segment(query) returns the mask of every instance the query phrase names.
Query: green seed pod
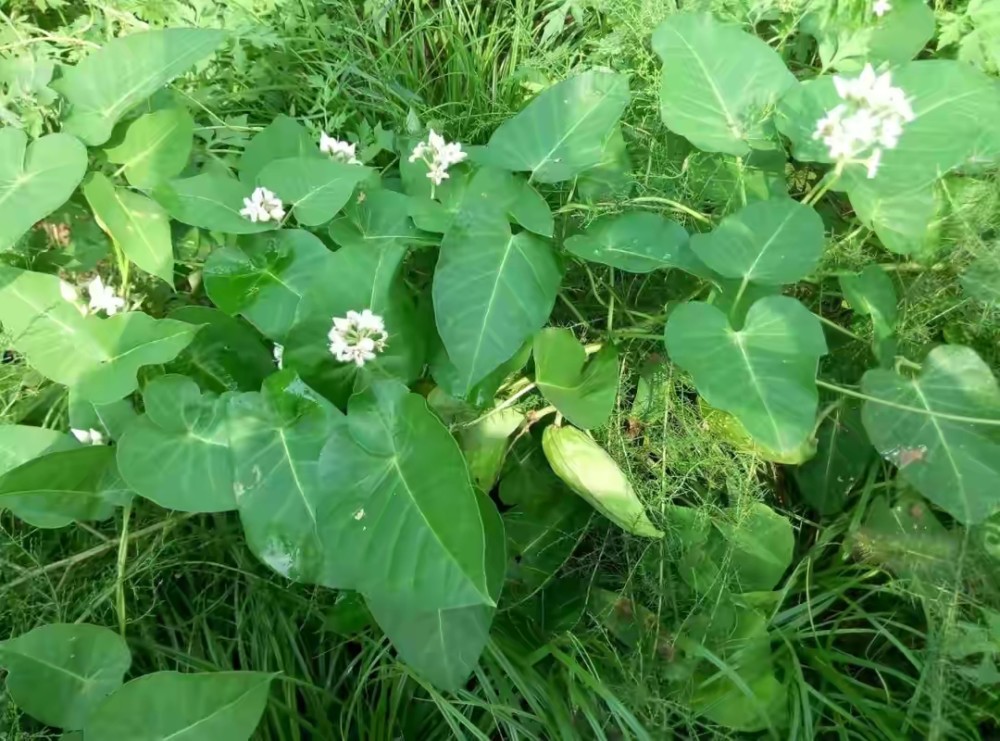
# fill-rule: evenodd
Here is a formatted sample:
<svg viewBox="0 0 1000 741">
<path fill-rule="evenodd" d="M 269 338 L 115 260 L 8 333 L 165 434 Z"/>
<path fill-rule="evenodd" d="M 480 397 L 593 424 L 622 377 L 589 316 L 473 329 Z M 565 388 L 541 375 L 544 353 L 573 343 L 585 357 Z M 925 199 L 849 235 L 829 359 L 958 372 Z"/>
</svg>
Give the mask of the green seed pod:
<svg viewBox="0 0 1000 741">
<path fill-rule="evenodd" d="M 658 539 L 664 535 L 647 518 L 642 504 L 621 469 L 602 447 L 581 430 L 571 426 L 561 427 L 551 425 L 544 430 L 542 443 L 544 452 L 552 469 L 572 490 L 585 499 L 596 509 L 621 528 L 633 534 Z"/>
</svg>

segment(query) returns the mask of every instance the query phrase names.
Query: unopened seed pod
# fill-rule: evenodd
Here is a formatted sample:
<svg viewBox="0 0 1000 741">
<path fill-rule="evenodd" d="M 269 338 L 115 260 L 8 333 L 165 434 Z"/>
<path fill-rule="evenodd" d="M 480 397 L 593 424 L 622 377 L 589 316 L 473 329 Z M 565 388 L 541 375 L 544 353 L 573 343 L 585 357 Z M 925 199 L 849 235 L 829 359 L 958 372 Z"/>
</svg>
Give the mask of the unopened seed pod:
<svg viewBox="0 0 1000 741">
<path fill-rule="evenodd" d="M 544 430 L 542 443 L 544 452 L 553 471 L 576 493 L 585 499 L 596 509 L 617 525 L 628 532 L 645 537 L 660 538 L 664 534 L 654 526 L 647 517 L 642 504 L 628 480 L 620 468 L 605 450 L 585 433 L 574 427 L 558 427 L 551 425 Z"/>
</svg>

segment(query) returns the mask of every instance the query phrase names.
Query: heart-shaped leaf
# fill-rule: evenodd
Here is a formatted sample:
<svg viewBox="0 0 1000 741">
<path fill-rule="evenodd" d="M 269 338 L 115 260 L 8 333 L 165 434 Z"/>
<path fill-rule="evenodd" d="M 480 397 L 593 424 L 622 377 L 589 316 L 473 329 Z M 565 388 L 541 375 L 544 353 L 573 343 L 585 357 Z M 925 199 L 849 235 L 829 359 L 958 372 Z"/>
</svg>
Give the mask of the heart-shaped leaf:
<svg viewBox="0 0 1000 741">
<path fill-rule="evenodd" d="M 51 85 L 70 103 L 70 113 L 63 125 L 64 130 L 79 137 L 90 146 L 101 145 L 110 138 L 114 126 L 123 114 L 192 66 L 213 53 L 227 35 L 222 31 L 210 29 L 176 28 L 143 32 L 115 39 L 74 66 L 64 68 L 62 77 Z"/>
<path fill-rule="evenodd" d="M 710 13 L 673 13 L 654 31 L 652 39 L 653 50 L 659 55 L 663 63 L 660 97 L 662 118 L 668 127 L 704 151 L 743 155 L 773 138 L 765 126 L 775 103 L 788 88 L 796 82 L 778 53 L 761 40 L 735 26 L 715 20 Z"/>
<path fill-rule="evenodd" d="M 433 297 L 437 327 L 450 359 L 461 375 L 466 391 L 515 353 L 525 340 L 542 327 L 551 312 L 561 279 L 560 267 L 549 244 L 527 232 L 512 234 L 506 218 L 486 205 L 474 204 L 462 211 L 443 240 L 433 282 Z"/>
<path fill-rule="evenodd" d="M 94 172 L 83 188 L 83 192 L 98 222 L 131 261 L 141 269 L 162 279 L 173 287 L 174 260 L 169 218 L 158 204 L 145 196 L 123 188 L 117 188 L 102 173 Z"/>
<path fill-rule="evenodd" d="M 11 248 L 24 233 L 67 201 L 83 178 L 87 167 L 87 150 L 77 138 L 64 134 L 53 134 L 39 138 L 28 147 L 25 131 L 6 125 L 0 131 L 0 251 Z"/>
<path fill-rule="evenodd" d="M 318 142 L 314 141 L 307 130 L 293 118 L 280 114 L 273 122 L 253 136 L 246 146 L 238 166 L 241 181 L 250 185 L 256 183 L 258 174 L 272 161 L 289 158 L 312 157 L 318 160 L 325 159 L 318 147 Z"/>
<path fill-rule="evenodd" d="M 734 331 L 723 313 L 713 306 L 698 301 L 678 306 L 669 317 L 665 331 L 666 347 L 673 361 L 692 375 L 698 391 L 710 405 L 733 414 L 757 442 L 774 451 L 792 453 L 808 439 L 814 425 L 818 400 L 815 377 L 819 358 L 827 352 L 823 331 L 818 319 L 796 300 L 782 295 L 760 299 L 750 307 L 743 329 Z"/>
<path fill-rule="evenodd" d="M 361 246 L 376 247 L 405 246 L 436 241 L 430 240 L 415 227 L 409 215 L 409 199 L 401 193 L 383 189 L 366 192 L 363 202 L 350 204 L 343 213 L 329 225 L 329 235 L 341 247 Z"/>
<path fill-rule="evenodd" d="M 592 70 L 567 79 L 544 91 L 523 110 L 500 125 L 493 134 L 485 151 L 477 155 L 480 162 L 511 171 L 530 171 L 532 181 L 550 183 L 567 180 L 601 163 L 605 145 L 629 100 L 628 80 L 624 75 L 602 70 Z"/>
<path fill-rule="evenodd" d="M 93 708 L 107 695 L 119 688 L 131 663 L 131 656 L 125 640 L 109 629 L 95 625 L 52 623 L 38 627 L 24 634 L 0 643 L 0 665 L 7 670 L 6 689 L 16 704 L 28 714 L 47 725 L 69 730 L 81 729 Z"/>
<path fill-rule="evenodd" d="M 120 313 L 105 319 L 94 316 L 83 317 L 76 306 L 63 298 L 57 276 L 0 267 L 0 320 L 11 337 L 13 347 L 24 354 L 33 368 L 55 382 L 75 387 L 80 397 L 96 404 L 107 404 L 122 398 L 138 387 L 136 375 L 141 366 L 170 362 L 191 342 L 198 327 L 166 319 L 158 320 L 139 312 Z"/>
<path fill-rule="evenodd" d="M 187 674 L 169 671 L 163 671 L 142 676 L 127 683 L 104 700 L 87 718 L 84 728 L 84 739 L 99 741 L 249 741 L 255 730 L 266 707 L 270 684 L 274 675 L 257 672 L 239 671 Z"/>
<path fill-rule="evenodd" d="M 535 335 L 533 346 L 536 384 L 547 401 L 554 405 L 559 412 L 577 427 L 589 429 L 604 425 L 613 410 L 619 382 L 618 353 L 613 345 L 605 345 L 588 362 L 586 350 L 568 329 L 548 328 Z"/>
<path fill-rule="evenodd" d="M 917 378 L 907 379 L 890 370 L 870 369 L 862 379 L 862 391 L 873 399 L 865 402 L 863 410 L 864 425 L 877 451 L 898 468 L 900 477 L 963 524 L 972 525 L 984 521 L 1000 508 L 1000 388 L 990 369 L 970 348 L 949 345 L 937 347 L 929 353 Z"/>
<path fill-rule="evenodd" d="M 117 463 L 123 478 L 138 494 L 168 509 L 186 512 L 222 512 L 236 509 L 232 460 L 229 452 L 228 396 L 203 395 L 191 379 L 176 374 L 157 378 L 145 388 L 143 395 L 145 413 L 129 427 L 117 444 Z"/>
<path fill-rule="evenodd" d="M 334 265 L 333 255 L 317 237 L 303 230 L 282 230 L 269 234 L 241 240 L 239 246 L 225 247 L 215 250 L 206 261 L 204 270 L 206 291 L 216 306 L 230 314 L 241 314 L 269 338 L 281 341 L 294 323 L 300 300 L 312 287 L 325 284 L 329 279 Z"/>
<path fill-rule="evenodd" d="M 243 199 L 251 197 L 253 187 L 233 178 L 213 172 L 207 172 L 188 178 L 171 180 L 156 187 L 152 195 L 166 210 L 172 218 L 182 223 L 210 230 L 236 234 L 251 234 L 278 229 L 278 224 L 272 221 L 255 223 L 239 213 L 244 207 Z"/>
<path fill-rule="evenodd" d="M 261 169 L 257 176 L 257 183 L 269 189 L 288 204 L 297 221 L 304 226 L 317 226 L 331 220 L 349 200 L 356 186 L 373 172 L 368 168 L 317 157 L 296 157 L 273 160 Z"/>
<path fill-rule="evenodd" d="M 675 267 L 685 268 L 685 258 L 689 236 L 686 230 L 678 224 L 655 213 L 637 211 L 616 215 L 599 217 L 581 233 L 566 240 L 565 246 L 568 251 L 581 258 L 634 273 L 647 273 L 657 269 Z"/>
<path fill-rule="evenodd" d="M 811 207 L 787 198 L 777 198 L 749 204 L 739 211 L 727 217 L 711 232 L 692 236 L 691 247 L 700 260 L 723 277 L 767 285 L 779 285 L 793 283 L 808 275 L 817 265 L 822 254 L 824 243 L 824 228 L 821 218 Z"/>
<path fill-rule="evenodd" d="M 186 165 L 193 146 L 194 122 L 189 112 L 182 107 L 172 107 L 145 114 L 130 124 L 121 143 L 105 151 L 109 161 L 119 165 L 131 185 L 138 188 L 150 189 L 179 175 Z"/>
</svg>

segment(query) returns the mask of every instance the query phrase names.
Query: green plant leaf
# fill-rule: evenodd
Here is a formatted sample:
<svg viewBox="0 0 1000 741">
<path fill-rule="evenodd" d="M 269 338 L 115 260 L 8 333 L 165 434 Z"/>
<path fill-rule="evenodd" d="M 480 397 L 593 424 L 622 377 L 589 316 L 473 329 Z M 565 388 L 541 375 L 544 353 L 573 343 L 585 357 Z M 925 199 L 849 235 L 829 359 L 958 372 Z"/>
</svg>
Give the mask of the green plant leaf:
<svg viewBox="0 0 1000 741">
<path fill-rule="evenodd" d="M 327 487 L 341 482 L 337 497 L 325 505 L 322 535 L 340 585 L 356 589 L 381 606 L 391 604 L 418 613 L 468 606 L 496 604 L 491 579 L 492 560 L 483 512 L 458 445 L 420 395 L 409 393 L 401 383 L 381 380 L 350 399 L 346 424 L 336 425 L 323 451 L 320 463 L 321 478 Z M 390 537 L 397 545 L 387 552 L 384 546 Z"/>
<path fill-rule="evenodd" d="M 77 430 L 87 430 L 94 429 L 101 433 L 106 439 L 115 440 L 119 439 L 129 425 L 136 419 L 137 415 L 131 401 L 127 399 L 122 399 L 106 404 L 100 404 L 96 405 L 80 397 L 79 392 L 72 387 L 69 391 L 68 413 L 70 428 Z"/>
<path fill-rule="evenodd" d="M 817 452 L 815 457 L 794 469 L 793 474 L 804 501 L 822 515 L 834 515 L 843 511 L 847 496 L 856 486 L 865 472 L 874 455 L 874 450 L 862 425 L 860 405 L 843 403 L 824 419 L 817 432 Z"/>
<path fill-rule="evenodd" d="M 460 689 L 474 669 L 487 642 L 495 608 L 485 604 L 417 612 L 377 598 L 368 598 L 367 603 L 375 619 L 389 637 L 401 658 L 412 668 L 442 690 L 455 691 Z M 487 576 L 493 602 L 499 600 L 506 562 L 504 528 L 500 516 L 491 500 L 481 493 L 477 493 L 486 538 Z"/>
<path fill-rule="evenodd" d="M 38 528 L 60 528 L 77 521 L 106 519 L 113 512 L 114 502 L 106 493 L 109 469 L 114 468 L 114 449 L 107 446 L 89 446 L 80 448 L 49 453 L 26 462 L 0 476 L 0 509 L 7 509 L 20 519 Z"/>
<path fill-rule="evenodd" d="M 963 289 L 967 295 L 976 300 L 989 304 L 1000 304 L 1000 256 L 993 252 L 988 252 L 977 257 L 969 267 L 960 275 L 959 279 Z"/>
<path fill-rule="evenodd" d="M 728 560 L 735 584 L 741 593 L 772 590 L 777 585 L 791 564 L 796 540 L 789 519 L 762 503 L 754 502 L 747 507 L 730 510 L 731 516 L 714 524 L 723 537 L 730 552 Z"/>
<path fill-rule="evenodd" d="M 115 39 L 89 55 L 76 65 L 64 68 L 62 77 L 51 84 L 70 104 L 69 114 L 63 124 L 64 130 L 79 137 L 88 145 L 95 146 L 102 144 L 110 138 L 114 126 L 123 114 L 195 64 L 211 55 L 227 35 L 219 30 L 185 28 L 145 31 Z"/>
<path fill-rule="evenodd" d="M 510 444 L 510 436 L 521 425 L 525 418 L 521 412 L 511 408 L 507 408 L 488 415 L 474 424 L 464 425 L 457 431 L 457 438 L 461 449 L 465 457 L 473 484 L 481 491 L 491 491 L 497 480 Z"/>
<path fill-rule="evenodd" d="M 271 161 L 261 169 L 257 176 L 257 184 L 268 188 L 289 205 L 292 212 L 299 224 L 306 226 L 317 226 L 331 220 L 348 202 L 356 186 L 373 172 L 368 168 L 315 157 L 296 157 Z"/>
<path fill-rule="evenodd" d="M 278 229 L 278 224 L 274 222 L 253 222 L 239 213 L 244 208 L 243 199 L 251 197 L 253 186 L 215 172 L 206 172 L 189 178 L 177 179 L 158 185 L 151 194 L 166 210 L 172 218 L 182 223 L 209 230 L 237 234 L 252 234 Z"/>
<path fill-rule="evenodd" d="M 614 345 L 606 344 L 589 360 L 585 349 L 576 339 L 571 330 L 560 328 L 547 328 L 535 335 L 533 346 L 536 384 L 546 400 L 555 406 L 560 413 L 573 424 L 583 429 L 599 427 L 607 421 L 614 407 L 619 381 L 618 353 Z"/>
<path fill-rule="evenodd" d="M 88 741 L 249 741 L 261 719 L 267 703 L 270 684 L 274 675 L 257 672 L 239 671 L 187 674 L 169 671 L 162 671 L 140 677 L 125 684 L 101 703 L 87 719 L 84 728 L 84 738 Z"/>
<path fill-rule="evenodd" d="M 409 215 L 409 199 L 402 194 L 383 189 L 366 192 L 363 202 L 350 204 L 341 215 L 329 225 L 329 235 L 341 247 L 359 246 L 374 247 L 405 246 L 429 242 L 414 225 Z"/>
<path fill-rule="evenodd" d="M 876 264 L 870 264 L 859 273 L 852 275 L 846 274 L 839 277 L 840 286 L 848 303 L 856 312 L 871 317 L 876 339 L 883 340 L 894 334 L 897 318 L 897 298 L 895 288 L 891 279 L 883 268 Z"/>
<path fill-rule="evenodd" d="M 841 21 L 823 24 L 823 28 L 814 34 L 819 42 L 819 52 L 824 68 L 858 73 L 867 62 L 877 66 L 882 62 L 898 65 L 914 58 L 934 36 L 935 24 L 935 12 L 922 0 L 897 0 L 883 17 L 865 18 L 860 27 L 850 22 L 845 23 Z"/>
<path fill-rule="evenodd" d="M 544 91 L 523 110 L 500 125 L 492 135 L 485 151 L 479 158 L 485 163 L 509 171 L 529 171 L 533 182 L 553 183 L 568 180 L 602 162 L 605 145 L 629 101 L 628 81 L 624 75 L 602 70 L 592 70 L 567 79 Z"/>
<path fill-rule="evenodd" d="M 470 389 L 466 389 L 463 377 L 448 358 L 443 346 L 440 342 L 430 357 L 430 371 L 434 380 L 443 391 L 453 398 L 465 398 L 473 407 L 480 408 L 485 407 L 493 402 L 499 389 L 508 378 L 525 367 L 531 355 L 532 342 L 526 341 L 513 356 L 498 367 Z"/>
<path fill-rule="evenodd" d="M 66 134 L 53 134 L 39 138 L 29 146 L 27 136 L 22 130 L 6 125 L 0 131 L 0 251 L 10 249 L 24 233 L 67 201 L 83 178 L 87 167 L 87 150 L 79 140 Z"/>
<path fill-rule="evenodd" d="M 294 119 L 285 115 L 279 115 L 266 127 L 260 131 L 248 142 L 238 165 L 240 179 L 250 186 L 257 182 L 258 174 L 270 163 L 277 160 L 291 158 L 312 157 L 318 160 L 328 159 L 319 151 L 318 144 L 304 127 Z"/>
<path fill-rule="evenodd" d="M 513 586 L 518 589 L 517 596 L 525 600 L 552 580 L 570 557 L 581 540 L 586 534 L 593 510 L 580 497 L 572 495 L 556 480 L 557 492 L 545 507 L 517 507 L 504 513 L 505 528 L 508 536 L 508 548 L 517 559 L 510 569 L 510 576 L 514 581 Z"/>
<path fill-rule="evenodd" d="M 32 426 L 4 424 L 0 426 L 0 475 L 26 462 L 48 453 L 79 448 L 76 440 L 65 432 Z"/>
<path fill-rule="evenodd" d="M 127 484 L 140 495 L 168 509 L 186 512 L 222 512 L 236 509 L 233 468 L 229 448 L 228 397 L 201 393 L 196 383 L 185 376 L 167 375 L 156 379 L 144 389 L 143 396 L 145 413 L 130 426 L 117 444 L 117 466 Z"/>
<path fill-rule="evenodd" d="M 850 191 L 850 201 L 859 220 L 873 229 L 884 246 L 896 254 L 913 255 L 918 259 L 923 259 L 934 254 L 939 245 L 943 218 L 946 204 L 938 188 L 931 184 L 922 184 L 912 190 L 883 194 L 865 184 L 861 184 Z"/>
<path fill-rule="evenodd" d="M 131 663 L 131 656 L 126 642 L 116 633 L 106 628 L 94 625 L 53 623 L 41 626 L 14 638 L 0 643 L 0 665 L 7 670 L 6 689 L 13 700 L 22 710 L 44 724 L 68 730 L 80 730 L 91 710 L 107 695 L 119 688 Z"/>
<path fill-rule="evenodd" d="M 167 318 L 201 327 L 193 341 L 170 365 L 170 371 L 195 377 L 201 386 L 214 392 L 258 390 L 266 377 L 275 371 L 273 352 L 266 347 L 259 333 L 244 321 L 230 316 L 219 310 L 207 306 L 188 305 L 172 311 Z"/>
<path fill-rule="evenodd" d="M 817 265 L 822 254 L 824 245 L 824 227 L 821 219 L 813 208 L 787 198 L 776 198 L 750 204 L 724 219 L 711 233 L 693 235 L 691 242 L 692 249 L 700 260 L 723 277 L 767 285 L 779 285 L 793 283 L 808 275 Z"/>
<path fill-rule="evenodd" d="M 279 341 L 283 339 L 295 321 L 300 301 L 310 288 L 329 282 L 334 263 L 332 254 L 317 236 L 303 230 L 281 230 L 270 234 L 241 239 L 238 245 L 219 248 L 209 255 L 204 267 L 205 287 L 210 298 L 222 310 L 229 314 L 241 314 L 267 337 Z"/>
<path fill-rule="evenodd" d="M 863 411 L 864 426 L 878 452 L 898 468 L 898 476 L 963 524 L 972 525 L 983 521 L 1000 508 L 1000 389 L 989 367 L 969 348 L 947 345 L 937 347 L 929 353 L 918 377 L 909 379 L 891 371 L 879 369 L 869 370 L 862 379 L 862 391 L 874 399 L 865 402 Z"/>
<path fill-rule="evenodd" d="M 771 109 L 784 92 L 796 83 L 779 54 L 758 38 L 733 25 L 717 21 L 708 13 L 675 13 L 657 27 L 652 36 L 652 47 L 662 60 L 661 115 L 668 128 L 686 138 L 700 150 L 746 156 L 752 147 L 770 149 L 769 140 L 773 139 L 767 128 Z"/>
<path fill-rule="evenodd" d="M 443 240 L 433 282 L 433 299 L 437 326 L 449 358 L 462 376 L 463 393 L 513 355 L 527 338 L 543 326 L 553 307 L 561 278 L 561 270 L 550 245 L 525 231 L 513 235 L 505 218 L 487 206 L 477 204 L 462 212 Z"/>
<path fill-rule="evenodd" d="M 571 237 L 565 241 L 565 249 L 580 258 L 634 273 L 647 273 L 657 269 L 675 267 L 684 268 L 683 251 L 689 240 L 688 232 L 677 223 L 652 212 L 636 211 L 600 217 L 586 227 L 582 233 Z"/>
<path fill-rule="evenodd" d="M 59 279 L 55 276 L 0 267 L 0 320 L 11 337 L 13 347 L 24 354 L 33 368 L 55 382 L 76 387 L 80 397 L 96 404 L 107 404 L 122 398 L 138 387 L 136 375 L 141 366 L 170 362 L 190 343 L 197 331 L 197 327 L 167 319 L 158 320 L 139 312 L 120 313 L 105 319 L 94 316 L 82 317 L 76 306 L 62 298 Z"/>
<path fill-rule="evenodd" d="M 710 405 L 734 415 L 757 442 L 776 452 L 793 452 L 810 436 L 815 420 L 818 397 L 815 381 L 818 360 L 827 350 L 822 328 L 817 318 L 795 299 L 782 296 L 761 298 L 750 307 L 743 329 L 737 331 L 732 328 L 723 313 L 709 304 L 694 301 L 677 307 L 669 317 L 665 331 L 666 348 L 674 362 L 692 375 L 698 391 Z"/>
<path fill-rule="evenodd" d="M 603 200 L 615 200 L 629 196 L 633 186 L 632 164 L 620 125 L 616 125 L 605 144 L 600 162 L 595 166 L 581 173 L 576 180 L 577 193 L 582 202 L 593 203 Z"/>
<path fill-rule="evenodd" d="M 131 185 L 138 188 L 150 189 L 179 175 L 187 163 L 193 146 L 194 120 L 185 108 L 172 107 L 145 114 L 129 124 L 122 142 L 116 146 L 105 150 L 109 161 L 118 164 Z"/>
<path fill-rule="evenodd" d="M 173 288 L 174 260 L 169 220 L 167 215 L 157 203 L 147 197 L 124 188 L 117 188 L 102 173 L 94 172 L 83 188 L 83 193 L 91 208 L 98 223 L 132 262 L 141 269 L 160 278 Z"/>
</svg>

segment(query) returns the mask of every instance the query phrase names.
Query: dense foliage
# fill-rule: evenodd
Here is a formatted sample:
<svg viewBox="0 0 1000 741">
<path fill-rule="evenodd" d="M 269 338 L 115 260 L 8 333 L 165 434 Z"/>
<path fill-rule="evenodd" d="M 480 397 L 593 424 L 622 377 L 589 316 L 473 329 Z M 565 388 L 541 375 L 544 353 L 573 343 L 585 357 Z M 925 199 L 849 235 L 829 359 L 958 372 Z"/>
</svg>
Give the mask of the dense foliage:
<svg viewBox="0 0 1000 741">
<path fill-rule="evenodd" d="M 995 579 L 1000 508 L 1000 418 L 996 172 L 1000 156 L 997 14 L 985 2 L 934 10 L 921 0 L 662 10 L 653 18 L 643 2 L 534 4 L 506 31 L 481 3 L 368 8 L 361 19 L 268 2 L 245 12 L 210 3 L 104 8 L 71 20 L 52 0 L 7 16 L 4 127 L 0 131 L 0 301 L 6 406 L 0 439 L 4 590 L 5 733 L 104 740 L 384 737 L 572 738 L 763 733 L 778 737 L 973 737 L 996 730 L 1000 705 L 1000 586 Z M 507 80 L 527 40 L 540 63 Z M 545 59 L 564 70 L 545 80 Z"/>
</svg>

